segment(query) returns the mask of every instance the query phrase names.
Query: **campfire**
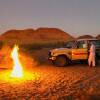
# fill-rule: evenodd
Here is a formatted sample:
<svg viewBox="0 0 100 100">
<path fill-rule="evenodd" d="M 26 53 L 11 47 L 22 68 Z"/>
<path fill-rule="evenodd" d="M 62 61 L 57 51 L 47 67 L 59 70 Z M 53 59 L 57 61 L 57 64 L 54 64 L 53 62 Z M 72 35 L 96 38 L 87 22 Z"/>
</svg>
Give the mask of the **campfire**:
<svg viewBox="0 0 100 100">
<path fill-rule="evenodd" d="M 12 59 L 11 62 L 9 62 L 7 66 L 10 66 L 11 64 L 12 69 L 4 70 L 3 69 L 0 73 L 0 80 L 12 83 L 13 85 L 13 83 L 17 84 L 15 83 L 20 84 L 22 82 L 30 80 L 38 80 L 40 76 L 39 72 L 38 74 L 36 70 L 33 70 L 34 65 L 32 61 L 33 61 L 32 58 L 28 59 L 29 57 L 28 55 L 26 56 L 22 54 L 26 54 L 24 52 L 20 52 L 20 55 L 19 53 L 19 52 L 18 52 L 20 48 L 19 49 L 18 45 L 15 45 L 11 51 L 10 54 L 10 58 L 7 59 L 8 60 L 11 58 Z M 5 66 L 4 63 L 3 66 Z M 32 66 L 31 64 L 32 62 Z"/>
<path fill-rule="evenodd" d="M 11 56 L 13 60 L 14 66 L 13 64 L 13 69 L 11 73 L 11 77 L 19 78 L 23 77 L 23 67 L 20 61 L 18 53 L 18 49 L 19 49 L 17 45 L 15 45 L 11 53 Z"/>
</svg>

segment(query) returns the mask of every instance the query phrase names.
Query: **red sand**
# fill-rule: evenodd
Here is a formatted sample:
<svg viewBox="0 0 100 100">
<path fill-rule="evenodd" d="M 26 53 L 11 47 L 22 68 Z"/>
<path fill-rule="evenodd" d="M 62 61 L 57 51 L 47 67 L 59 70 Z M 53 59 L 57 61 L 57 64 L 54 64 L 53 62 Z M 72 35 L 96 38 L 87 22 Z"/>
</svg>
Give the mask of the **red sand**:
<svg viewBox="0 0 100 100">
<path fill-rule="evenodd" d="M 37 66 L 32 68 L 30 72 L 32 73 L 31 77 L 33 78 L 28 77 L 24 80 L 18 80 L 14 81 L 13 79 L 7 80 L 6 81 L 6 77 L 8 77 L 8 74 L 5 74 L 8 70 L 0 69 L 0 100 L 68 100 L 76 100 L 74 99 L 81 100 L 88 100 L 92 98 L 92 100 L 100 100 L 100 66 L 94 68 L 90 68 L 87 66 L 81 65 L 77 65 L 65 67 L 57 67 L 50 65 L 47 65 L 43 66 Z M 4 73 L 5 75 L 4 77 Z"/>
</svg>

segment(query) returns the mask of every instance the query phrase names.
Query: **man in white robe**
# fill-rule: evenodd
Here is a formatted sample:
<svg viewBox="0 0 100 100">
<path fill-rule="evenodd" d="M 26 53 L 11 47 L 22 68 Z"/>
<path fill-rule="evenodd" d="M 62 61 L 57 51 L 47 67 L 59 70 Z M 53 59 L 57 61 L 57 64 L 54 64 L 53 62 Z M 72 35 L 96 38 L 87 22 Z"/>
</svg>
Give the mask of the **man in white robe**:
<svg viewBox="0 0 100 100">
<path fill-rule="evenodd" d="M 90 66 L 94 67 L 95 65 L 95 47 L 94 43 L 91 43 L 90 50 L 89 51 L 89 55 L 88 62 L 89 66 Z"/>
</svg>

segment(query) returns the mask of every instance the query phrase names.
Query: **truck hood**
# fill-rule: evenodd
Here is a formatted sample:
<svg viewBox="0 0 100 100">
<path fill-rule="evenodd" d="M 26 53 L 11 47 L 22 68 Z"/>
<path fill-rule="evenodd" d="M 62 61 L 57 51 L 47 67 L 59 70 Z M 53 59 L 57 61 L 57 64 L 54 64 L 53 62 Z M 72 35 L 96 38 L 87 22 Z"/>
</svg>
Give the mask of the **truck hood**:
<svg viewBox="0 0 100 100">
<path fill-rule="evenodd" d="M 70 50 L 67 48 L 58 48 L 50 50 L 52 52 L 61 51 Z"/>
</svg>

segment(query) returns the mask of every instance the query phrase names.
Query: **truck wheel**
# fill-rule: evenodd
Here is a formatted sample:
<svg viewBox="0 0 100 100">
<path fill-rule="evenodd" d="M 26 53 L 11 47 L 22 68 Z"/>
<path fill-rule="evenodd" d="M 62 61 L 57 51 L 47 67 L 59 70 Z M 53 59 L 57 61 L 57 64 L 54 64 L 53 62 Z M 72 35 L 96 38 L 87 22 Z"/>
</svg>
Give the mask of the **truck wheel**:
<svg viewBox="0 0 100 100">
<path fill-rule="evenodd" d="M 62 56 L 58 56 L 55 58 L 57 59 L 52 62 L 57 66 L 63 67 L 63 66 L 67 65 L 67 61 L 68 62 L 66 57 Z"/>
</svg>

